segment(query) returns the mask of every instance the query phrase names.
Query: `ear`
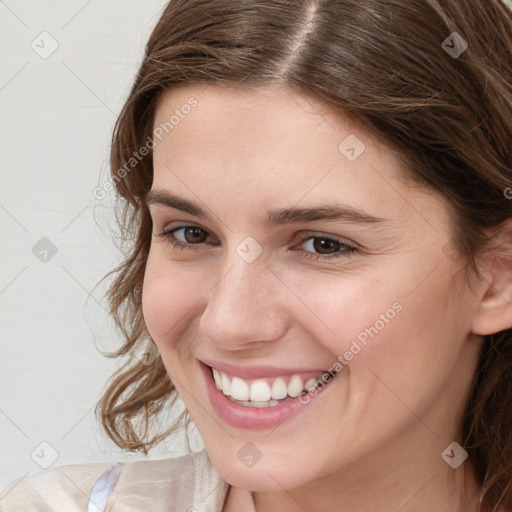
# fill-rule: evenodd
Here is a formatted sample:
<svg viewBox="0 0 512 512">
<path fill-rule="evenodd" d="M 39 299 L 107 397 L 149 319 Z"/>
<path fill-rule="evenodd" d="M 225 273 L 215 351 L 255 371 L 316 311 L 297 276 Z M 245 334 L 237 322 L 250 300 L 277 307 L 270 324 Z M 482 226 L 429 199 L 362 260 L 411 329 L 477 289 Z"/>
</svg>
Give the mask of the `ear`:
<svg viewBox="0 0 512 512">
<path fill-rule="evenodd" d="M 508 329 L 512 327 L 512 218 L 503 223 L 493 235 L 495 242 L 493 252 L 484 256 L 487 260 L 486 271 L 483 275 L 483 295 L 473 318 L 472 332 L 477 335 L 490 335 Z"/>
</svg>

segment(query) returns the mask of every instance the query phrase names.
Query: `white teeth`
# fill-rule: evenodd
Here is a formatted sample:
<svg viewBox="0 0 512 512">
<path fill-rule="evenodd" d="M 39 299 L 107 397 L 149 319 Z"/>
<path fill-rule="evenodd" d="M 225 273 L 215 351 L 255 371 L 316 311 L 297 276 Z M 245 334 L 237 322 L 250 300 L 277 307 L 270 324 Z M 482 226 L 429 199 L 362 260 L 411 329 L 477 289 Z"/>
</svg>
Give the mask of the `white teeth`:
<svg viewBox="0 0 512 512">
<path fill-rule="evenodd" d="M 258 408 L 263 408 L 272 407 L 280 404 L 281 403 L 275 400 L 265 401 L 237 401 L 233 399 L 231 399 L 231 400 L 236 402 L 247 407 Z"/>
<path fill-rule="evenodd" d="M 257 401 L 263 402 L 267 402 L 272 398 L 271 390 L 270 386 L 263 380 L 259 380 L 252 383 L 250 387 L 250 400 L 254 402 Z"/>
<path fill-rule="evenodd" d="M 217 387 L 220 390 L 222 390 L 223 386 L 222 385 L 222 379 L 217 369 L 212 369 L 213 376 Z"/>
<path fill-rule="evenodd" d="M 244 401 L 249 400 L 249 388 L 247 383 L 238 377 L 234 377 L 231 383 L 231 388 L 230 393 L 233 398 L 237 400 Z"/>
<path fill-rule="evenodd" d="M 290 382 L 287 387 L 287 393 L 292 397 L 297 397 L 300 395 L 304 388 L 303 382 L 300 376 L 296 375 L 295 375 L 291 378 Z"/>
<path fill-rule="evenodd" d="M 222 391 L 225 395 L 230 396 L 231 390 L 231 381 L 227 375 L 223 374 L 222 373 L 221 379 L 222 387 Z"/>
<path fill-rule="evenodd" d="M 307 380 L 304 386 L 304 387 L 307 392 L 309 392 L 313 391 L 316 387 L 315 385 L 317 381 L 317 379 L 314 378 Z"/>
<path fill-rule="evenodd" d="M 272 399 L 278 400 L 280 399 L 284 399 L 287 395 L 287 387 L 285 381 L 281 378 L 277 378 L 274 382 L 272 386 L 271 395 Z"/>
<path fill-rule="evenodd" d="M 268 401 L 256 401 L 250 400 L 252 401 L 245 402 L 245 404 L 250 404 L 249 407 L 259 408 L 263 408 L 268 407 Z"/>
<path fill-rule="evenodd" d="M 217 388 L 225 395 L 240 403 L 249 407 L 261 408 L 278 405 L 284 400 L 297 397 L 304 392 L 312 392 L 316 387 L 318 382 L 318 378 L 310 378 L 304 383 L 303 379 L 298 375 L 293 375 L 287 385 L 284 378 L 278 377 L 270 385 L 267 380 L 261 379 L 248 383 L 242 379 L 237 377 L 231 377 L 213 368 L 212 369 L 212 374 Z"/>
</svg>

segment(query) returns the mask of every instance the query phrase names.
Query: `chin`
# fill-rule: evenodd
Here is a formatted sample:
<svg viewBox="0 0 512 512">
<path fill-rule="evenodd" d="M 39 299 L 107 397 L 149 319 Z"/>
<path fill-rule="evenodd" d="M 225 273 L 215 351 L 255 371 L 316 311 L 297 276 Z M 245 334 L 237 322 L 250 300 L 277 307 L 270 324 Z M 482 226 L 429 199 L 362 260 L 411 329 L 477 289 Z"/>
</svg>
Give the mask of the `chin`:
<svg viewBox="0 0 512 512">
<path fill-rule="evenodd" d="M 299 461 L 295 462 L 288 459 L 284 462 L 284 467 L 282 460 L 267 458 L 264 462 L 263 458 L 257 462 L 251 467 L 245 467 L 244 463 L 239 460 L 236 455 L 228 458 L 224 449 L 219 454 L 214 450 L 207 450 L 211 461 L 217 471 L 224 479 L 230 485 L 253 492 L 281 492 L 285 489 L 293 489 L 307 484 L 313 478 L 311 467 L 307 468 L 302 468 Z M 292 473 L 289 468 L 294 468 Z"/>
<path fill-rule="evenodd" d="M 284 480 L 281 473 L 269 471 L 268 473 L 264 470 L 257 470 L 253 469 L 235 470 L 225 479 L 229 484 L 235 487 L 244 489 L 253 492 L 265 493 L 280 492 L 284 489 L 288 490 L 302 485 L 306 482 L 296 482 L 294 478 Z M 273 475 L 277 475 L 277 480 Z"/>
</svg>

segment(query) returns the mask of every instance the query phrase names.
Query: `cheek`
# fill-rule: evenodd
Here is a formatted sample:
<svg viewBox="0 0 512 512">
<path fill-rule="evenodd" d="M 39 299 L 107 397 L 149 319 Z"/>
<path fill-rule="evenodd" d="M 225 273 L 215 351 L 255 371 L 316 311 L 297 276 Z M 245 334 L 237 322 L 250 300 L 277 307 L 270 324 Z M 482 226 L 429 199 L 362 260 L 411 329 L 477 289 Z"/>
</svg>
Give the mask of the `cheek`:
<svg viewBox="0 0 512 512">
<path fill-rule="evenodd" d="M 328 277 L 316 279 L 314 287 L 290 276 L 291 286 L 308 306 L 309 311 L 295 312 L 294 318 L 302 323 L 305 332 L 309 331 L 315 339 L 320 341 L 334 355 L 332 364 L 338 363 L 350 368 L 351 378 L 371 386 L 376 377 L 367 369 L 373 369 L 375 373 L 404 388 L 410 387 L 411 380 L 425 380 L 435 364 L 444 376 L 454 364 L 465 335 L 465 313 L 450 281 L 450 272 L 440 266 L 438 271 L 425 279 L 425 270 L 419 268 L 419 263 L 405 262 L 399 272 L 395 269 L 383 269 L 380 273 L 371 272 L 349 275 L 339 278 Z M 392 280 L 382 276 L 393 276 Z"/>
<path fill-rule="evenodd" d="M 198 292 L 193 280 L 199 280 L 198 275 L 184 269 L 174 270 L 168 262 L 150 253 L 147 264 L 144 278 L 142 298 L 142 306 L 143 314 L 148 331 L 159 348 L 161 350 L 172 344 L 182 333 L 187 326 L 187 318 L 192 314 L 198 302 Z"/>
<path fill-rule="evenodd" d="M 440 395 L 441 389 L 457 378 L 456 370 L 467 333 L 465 324 L 467 313 L 460 304 L 448 280 L 439 275 L 426 281 L 411 294 L 409 289 L 395 288 L 395 311 L 374 311 L 374 318 L 369 317 L 360 332 L 366 340 L 366 346 L 359 343 L 361 350 L 349 363 L 350 378 L 364 398 L 361 408 L 365 405 L 368 410 L 378 410 L 377 405 L 399 406 L 401 402 L 408 404 L 418 413 L 435 397 Z"/>
<path fill-rule="evenodd" d="M 345 355 L 350 364 L 355 363 L 375 339 L 383 338 L 392 325 L 400 321 L 400 317 L 403 313 L 403 306 L 399 301 L 400 291 L 386 282 L 381 282 L 381 277 L 366 271 L 336 276 L 330 275 L 317 276 L 313 279 L 306 280 L 299 274 L 285 276 L 299 301 L 290 296 L 288 307 L 294 322 L 300 323 L 304 333 L 310 332 L 310 337 L 323 345 L 334 355 L 333 363 Z"/>
</svg>

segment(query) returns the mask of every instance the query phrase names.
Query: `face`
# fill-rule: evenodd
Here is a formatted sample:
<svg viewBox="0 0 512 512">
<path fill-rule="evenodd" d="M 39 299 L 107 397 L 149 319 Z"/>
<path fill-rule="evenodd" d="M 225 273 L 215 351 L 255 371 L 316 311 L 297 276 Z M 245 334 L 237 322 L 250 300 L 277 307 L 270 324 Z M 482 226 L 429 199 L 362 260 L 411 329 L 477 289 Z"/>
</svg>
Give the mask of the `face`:
<svg viewBox="0 0 512 512">
<path fill-rule="evenodd" d="M 143 287 L 143 311 L 148 331 L 157 345 L 168 372 L 200 432 L 212 462 L 229 483 L 252 490 L 263 491 L 297 488 L 344 474 L 347 479 L 394 465 L 406 467 L 412 455 L 403 447 L 417 446 L 416 463 L 446 465 L 439 455 L 455 438 L 477 359 L 478 339 L 471 334 L 471 318 L 476 304 L 465 287 L 460 263 L 451 252 L 448 206 L 430 189 L 408 186 L 400 160 L 392 150 L 315 98 L 299 95 L 286 88 L 269 87 L 243 92 L 220 88 L 187 86 L 166 92 L 160 100 L 155 119 L 154 180 L 148 202 L 154 227 Z"/>
</svg>

